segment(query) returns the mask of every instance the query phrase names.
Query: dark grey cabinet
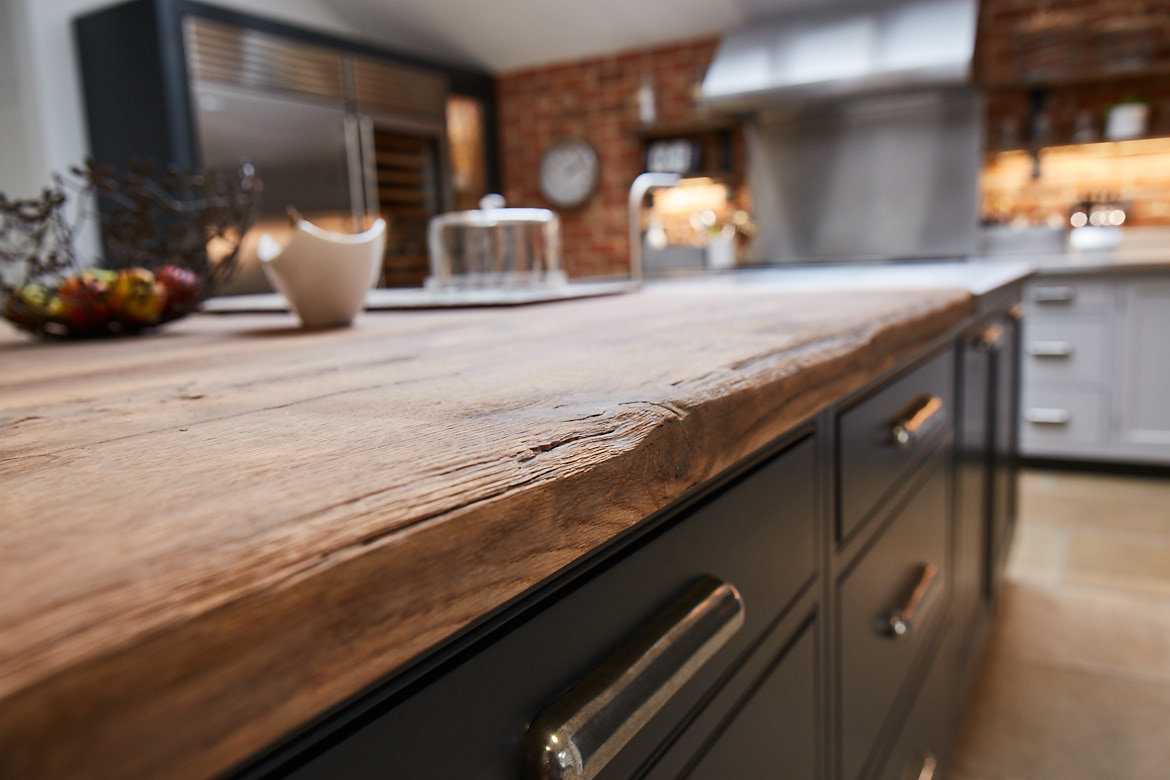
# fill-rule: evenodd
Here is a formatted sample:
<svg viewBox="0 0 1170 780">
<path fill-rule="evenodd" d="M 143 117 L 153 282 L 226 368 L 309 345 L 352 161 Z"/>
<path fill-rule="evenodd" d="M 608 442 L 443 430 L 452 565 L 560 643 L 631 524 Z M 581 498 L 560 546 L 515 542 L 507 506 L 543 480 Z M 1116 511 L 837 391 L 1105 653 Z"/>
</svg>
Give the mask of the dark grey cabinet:
<svg viewBox="0 0 1170 780">
<path fill-rule="evenodd" d="M 390 680 L 235 773 L 237 777 L 527 778 L 534 720 L 571 702 L 576 691 L 599 677 L 612 682 L 639 669 L 630 651 L 701 582 L 723 582 L 736 588 L 744 611 L 741 625 L 701 664 L 690 663 L 678 686 L 658 697 L 647 713 L 624 712 L 617 698 L 606 718 L 628 730 L 587 776 L 603 779 L 810 778 L 836 780 L 941 776 L 962 705 L 965 680 L 971 679 L 1014 518 L 1016 330 L 1007 293 L 998 309 L 985 312 L 894 371 L 848 396 L 714 485 L 708 485 L 514 607 L 487 621 L 481 630 Z"/>
</svg>

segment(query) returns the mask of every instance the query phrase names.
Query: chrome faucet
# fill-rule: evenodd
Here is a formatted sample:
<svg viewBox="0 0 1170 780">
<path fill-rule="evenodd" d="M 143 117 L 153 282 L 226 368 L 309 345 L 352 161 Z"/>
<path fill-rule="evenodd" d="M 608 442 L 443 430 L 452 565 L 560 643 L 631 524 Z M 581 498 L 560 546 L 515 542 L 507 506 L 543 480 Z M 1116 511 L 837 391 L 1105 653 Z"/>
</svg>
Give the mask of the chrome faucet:
<svg viewBox="0 0 1170 780">
<path fill-rule="evenodd" d="M 674 186 L 683 178 L 676 173 L 645 172 L 636 177 L 632 184 L 629 195 L 628 210 L 630 247 L 629 251 L 631 279 L 640 281 L 643 277 L 643 240 L 641 228 L 641 213 L 645 196 L 652 190 Z"/>
</svg>

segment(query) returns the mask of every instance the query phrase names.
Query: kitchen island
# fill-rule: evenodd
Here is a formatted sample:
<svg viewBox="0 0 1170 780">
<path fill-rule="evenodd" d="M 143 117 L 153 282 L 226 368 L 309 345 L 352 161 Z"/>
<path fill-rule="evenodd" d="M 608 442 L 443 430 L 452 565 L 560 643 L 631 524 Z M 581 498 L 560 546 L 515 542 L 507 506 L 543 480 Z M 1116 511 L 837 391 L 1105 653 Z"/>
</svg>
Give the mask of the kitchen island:
<svg viewBox="0 0 1170 780">
<path fill-rule="evenodd" d="M 911 473 L 930 466 L 948 492 L 953 432 L 940 428 L 887 475 L 902 493 L 869 485 L 846 529 L 828 487 L 848 466 L 835 453 L 847 416 L 923 371 L 936 378 L 939 399 L 960 399 L 962 343 L 986 340 L 990 318 L 1005 318 L 1024 274 L 970 269 L 942 288 L 829 291 L 837 282 L 786 290 L 783 284 L 661 287 L 632 295 L 519 308 L 365 314 L 352 329 L 303 333 L 282 315 L 198 316 L 147 338 L 76 344 L 40 344 L 8 331 L 3 334 L 3 543 L 0 547 L 0 777 L 207 777 L 231 771 L 252 775 L 303 769 L 395 703 L 413 701 L 570 592 L 658 533 L 661 540 L 700 503 L 747 480 L 777 454 L 801 449 L 810 475 L 791 484 L 809 492 L 810 573 L 768 613 L 754 616 L 752 594 L 744 588 L 751 636 L 710 664 L 715 676 L 676 697 L 687 704 L 636 765 L 670 765 L 670 750 L 701 724 L 734 674 L 812 605 L 820 651 L 841 651 L 831 636 L 836 585 L 881 539 L 913 492 Z M 825 777 L 877 772 L 895 750 L 902 717 L 881 710 L 849 757 L 850 725 L 815 728 L 816 772 Z M 903 687 L 888 712 L 913 710 L 913 687 Z M 451 756 L 437 732 L 428 744 L 436 762 Z M 818 686 L 844 687 L 839 673 L 821 669 Z M 818 687 L 815 710 L 824 716 L 830 696 Z M 957 564 L 947 602 L 961 600 Z M 625 636 L 618 609 L 606 630 Z M 436 764 L 435 776 L 469 776 Z"/>
</svg>

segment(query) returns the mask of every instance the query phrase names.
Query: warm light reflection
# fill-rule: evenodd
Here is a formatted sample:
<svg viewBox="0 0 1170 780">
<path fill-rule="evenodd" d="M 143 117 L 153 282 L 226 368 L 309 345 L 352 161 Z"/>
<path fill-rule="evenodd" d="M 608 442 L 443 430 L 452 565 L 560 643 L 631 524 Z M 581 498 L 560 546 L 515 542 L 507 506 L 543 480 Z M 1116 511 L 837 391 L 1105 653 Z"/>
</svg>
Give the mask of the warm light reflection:
<svg viewBox="0 0 1170 780">
<path fill-rule="evenodd" d="M 653 192 L 653 207 L 648 210 L 649 226 L 660 238 L 661 245 L 688 246 L 705 246 L 713 236 L 720 233 L 720 226 L 727 225 L 735 211 L 741 209 L 727 185 L 709 178 L 695 178 L 684 180 L 674 187 Z"/>
<path fill-rule="evenodd" d="M 1067 223 L 1075 206 L 1088 198 L 1116 203 L 1120 207 L 1096 212 L 1099 224 L 1170 225 L 1170 137 L 1042 148 L 1038 153 L 1038 178 L 1036 159 L 1027 151 L 1003 151 L 992 156 L 981 173 L 981 193 L 984 216 L 999 221 L 1032 224 Z"/>
</svg>

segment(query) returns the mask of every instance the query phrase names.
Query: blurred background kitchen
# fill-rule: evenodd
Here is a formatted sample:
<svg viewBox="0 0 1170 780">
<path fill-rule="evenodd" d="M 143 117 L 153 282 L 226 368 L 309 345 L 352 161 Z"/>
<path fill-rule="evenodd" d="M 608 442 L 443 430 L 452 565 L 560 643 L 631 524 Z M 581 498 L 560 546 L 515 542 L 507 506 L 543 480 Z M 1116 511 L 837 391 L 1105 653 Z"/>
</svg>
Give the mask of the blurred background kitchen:
<svg viewBox="0 0 1170 780">
<path fill-rule="evenodd" d="M 0 0 L 0 191 L 12 197 L 34 195 L 57 173 L 92 154 L 100 163 L 230 167 L 247 157 L 265 184 L 262 224 L 249 235 L 281 231 L 288 206 L 332 230 L 356 231 L 380 215 L 389 225 L 379 287 L 421 290 L 430 270 L 426 226 L 437 214 L 478 209 L 483 196 L 500 192 L 509 206 L 553 209 L 559 219 L 561 265 L 573 284 L 810 263 L 1030 260 L 1039 271 L 1026 291 L 1019 446 L 1031 468 L 1021 479 L 1021 523 L 995 653 L 1020 663 L 997 664 L 972 710 L 955 777 L 1136 777 L 1170 759 L 1164 725 L 1170 715 L 1170 497 L 1165 478 L 1170 461 L 1170 66 L 1170 0 L 909 0 L 861 3 L 802 0 L 594 0 L 587 2 L 428 0 L 217 0 L 212 4 L 172 0 Z M 243 266 L 228 294 L 268 294 L 271 289 L 254 259 Z M 1078 711 L 1087 700 L 1114 701 L 1107 740 Z M 1081 641 L 1120 630 L 1118 641 Z"/>
</svg>

